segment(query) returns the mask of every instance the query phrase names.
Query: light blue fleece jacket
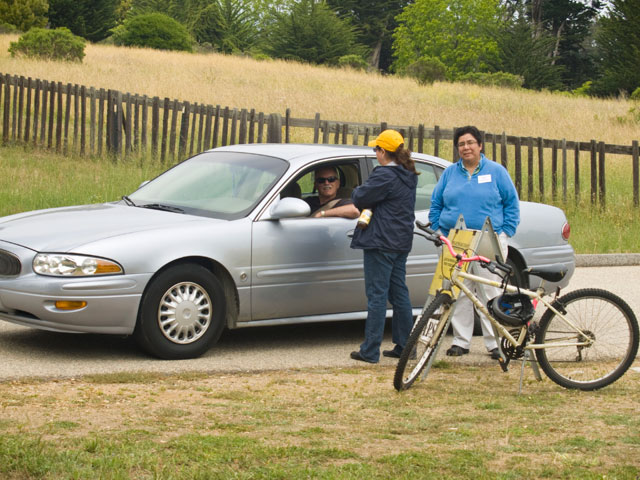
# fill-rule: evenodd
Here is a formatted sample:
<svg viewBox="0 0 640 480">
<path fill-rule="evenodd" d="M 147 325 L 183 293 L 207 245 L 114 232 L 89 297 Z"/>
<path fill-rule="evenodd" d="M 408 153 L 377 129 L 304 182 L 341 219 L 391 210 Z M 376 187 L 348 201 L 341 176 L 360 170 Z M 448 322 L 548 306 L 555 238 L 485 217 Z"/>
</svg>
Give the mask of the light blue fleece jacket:
<svg viewBox="0 0 640 480">
<path fill-rule="evenodd" d="M 444 235 L 448 235 L 450 229 L 454 227 L 460 214 L 462 214 L 467 228 L 472 229 L 481 229 L 487 216 L 490 218 L 494 229 L 498 234 L 503 232 L 511 238 L 515 233 L 520 220 L 519 201 L 515 187 L 506 169 L 501 165 L 487 159 L 482 153 L 480 162 L 473 175 L 469 175 L 461 160 L 445 169 L 432 193 L 429 220 L 434 230 L 440 229 Z"/>
</svg>

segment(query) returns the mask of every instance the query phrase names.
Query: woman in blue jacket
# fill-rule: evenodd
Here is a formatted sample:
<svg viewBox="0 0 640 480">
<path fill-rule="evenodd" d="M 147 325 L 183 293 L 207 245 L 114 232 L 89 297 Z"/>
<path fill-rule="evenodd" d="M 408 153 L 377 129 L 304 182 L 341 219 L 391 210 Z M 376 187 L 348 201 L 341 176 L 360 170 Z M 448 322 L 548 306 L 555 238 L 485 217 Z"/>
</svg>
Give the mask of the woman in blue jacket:
<svg viewBox="0 0 640 480">
<path fill-rule="evenodd" d="M 446 236 L 455 225 L 460 214 L 462 214 L 467 228 L 477 230 L 482 228 L 487 217 L 491 220 L 492 225 L 499 238 L 502 256 L 506 260 L 508 251 L 507 239 L 515 234 L 519 221 L 519 199 L 512 181 L 506 169 L 501 165 L 486 158 L 482 151 L 481 134 L 475 126 L 466 126 L 456 130 L 454 134 L 454 143 L 458 149 L 460 160 L 447 168 L 440 178 L 432 194 L 429 220 L 434 230 L 439 230 Z M 473 306 L 466 295 L 460 295 L 452 319 L 454 334 L 452 345 L 446 352 L 448 356 L 459 356 L 469 353 L 474 323 Z M 485 345 L 492 358 L 499 359 L 499 353 L 491 325 L 482 314 L 481 321 Z M 488 299 L 495 298 L 501 291 L 494 287 L 485 286 L 484 291 Z M 483 269 L 476 274 L 498 281 L 502 279 Z M 469 284 L 472 289 L 483 287 L 476 284 Z"/>
<path fill-rule="evenodd" d="M 356 229 L 350 247 L 364 250 L 364 272 L 368 311 L 365 327 L 365 338 L 359 350 L 351 353 L 352 359 L 373 363 L 378 363 L 380 355 L 380 347 L 383 337 L 388 300 L 393 307 L 392 328 L 392 339 L 395 344 L 394 348 L 383 352 L 384 356 L 398 359 L 405 345 L 413 324 L 412 308 L 406 283 L 406 260 L 412 246 L 417 179 L 417 172 L 409 150 L 405 149 L 403 136 L 395 130 L 385 130 L 368 145 L 374 148 L 379 165 L 373 171 L 365 183 L 354 190 L 351 198 L 358 209 L 371 209 L 373 213 L 367 229 Z"/>
</svg>

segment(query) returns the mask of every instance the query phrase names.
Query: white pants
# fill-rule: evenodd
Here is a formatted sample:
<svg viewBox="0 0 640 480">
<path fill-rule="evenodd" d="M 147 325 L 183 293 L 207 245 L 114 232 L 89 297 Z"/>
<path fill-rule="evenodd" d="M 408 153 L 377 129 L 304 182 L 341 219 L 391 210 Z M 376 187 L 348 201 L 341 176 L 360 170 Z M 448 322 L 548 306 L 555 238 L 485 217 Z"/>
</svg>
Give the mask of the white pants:
<svg viewBox="0 0 640 480">
<path fill-rule="evenodd" d="M 461 292 L 456 304 L 454 312 L 451 321 L 454 336 L 452 344 L 469 350 L 474 328 L 474 308 L 472 302 L 465 294 Z M 497 347 L 497 345 L 492 326 L 488 319 L 480 312 L 478 312 L 480 319 L 485 347 L 490 351 Z M 488 300 L 500 295 L 502 291 L 500 288 L 486 285 L 482 285 L 466 280 L 465 284 L 469 289 L 477 295 L 478 289 L 483 289 L 485 295 Z M 498 274 L 493 274 L 486 269 L 480 267 L 476 269 L 475 274 L 484 278 L 500 282 L 501 278 Z M 506 260 L 508 252 L 507 236 L 503 232 L 498 236 L 503 257 Z"/>
</svg>

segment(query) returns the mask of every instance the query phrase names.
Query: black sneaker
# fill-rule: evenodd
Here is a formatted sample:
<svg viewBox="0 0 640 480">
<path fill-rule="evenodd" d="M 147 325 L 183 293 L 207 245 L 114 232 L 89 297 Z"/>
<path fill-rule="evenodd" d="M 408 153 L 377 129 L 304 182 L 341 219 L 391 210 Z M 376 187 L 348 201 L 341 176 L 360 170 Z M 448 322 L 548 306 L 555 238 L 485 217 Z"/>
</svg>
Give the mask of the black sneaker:
<svg viewBox="0 0 640 480">
<path fill-rule="evenodd" d="M 359 351 L 352 351 L 350 354 L 350 358 L 356 360 L 365 362 L 370 363 L 378 363 L 377 361 L 373 361 L 363 358 Z"/>
<path fill-rule="evenodd" d="M 395 358 L 400 358 L 401 354 L 394 350 L 384 350 L 382 353 L 384 357 Z"/>
<path fill-rule="evenodd" d="M 447 357 L 448 356 L 461 356 L 469 353 L 469 349 L 466 349 L 461 347 L 457 345 L 452 345 L 446 352 Z"/>
<path fill-rule="evenodd" d="M 495 348 L 488 352 L 492 360 L 500 360 L 501 357 L 498 348 Z"/>
</svg>

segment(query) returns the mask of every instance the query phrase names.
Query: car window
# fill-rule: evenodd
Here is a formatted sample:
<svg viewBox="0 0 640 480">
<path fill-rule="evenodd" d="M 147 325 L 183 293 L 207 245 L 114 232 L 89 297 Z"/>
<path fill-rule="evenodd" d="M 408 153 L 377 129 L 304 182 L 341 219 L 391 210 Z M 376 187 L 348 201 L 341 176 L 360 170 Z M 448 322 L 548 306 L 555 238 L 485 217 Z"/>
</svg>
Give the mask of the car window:
<svg viewBox="0 0 640 480">
<path fill-rule="evenodd" d="M 425 210 L 430 208 L 431 202 L 431 196 L 434 188 L 437 183 L 441 169 L 431 164 L 415 162 L 416 170 L 421 173 L 418 177 L 418 184 L 416 194 L 416 199 L 415 210 Z"/>
<path fill-rule="evenodd" d="M 434 188 L 443 169 L 442 168 L 429 163 L 416 161 L 415 164 L 416 170 L 421 173 L 418 177 L 418 182 L 416 194 L 415 210 L 426 210 L 430 208 L 431 202 L 431 196 Z M 375 167 L 380 165 L 375 157 L 372 161 L 372 166 Z"/>
<path fill-rule="evenodd" d="M 338 197 L 343 198 L 349 198 L 353 189 L 362 183 L 361 178 L 360 169 L 357 160 L 350 160 L 349 162 L 343 163 L 330 162 L 322 164 L 317 164 L 296 177 L 296 179 L 285 186 L 281 192 L 281 197 L 293 196 L 299 198 L 305 198 L 317 195 L 314 183 L 314 174 L 315 170 L 324 166 L 335 167 L 338 171 L 338 175 L 340 178 L 340 186 L 338 190 Z"/>
<path fill-rule="evenodd" d="M 288 163 L 281 159 L 259 155 L 234 152 L 205 152 L 178 165 L 164 173 L 129 196 L 136 205 L 157 204 L 177 207 L 191 214 L 229 219 L 240 218 L 252 210 L 287 169 Z"/>
</svg>

